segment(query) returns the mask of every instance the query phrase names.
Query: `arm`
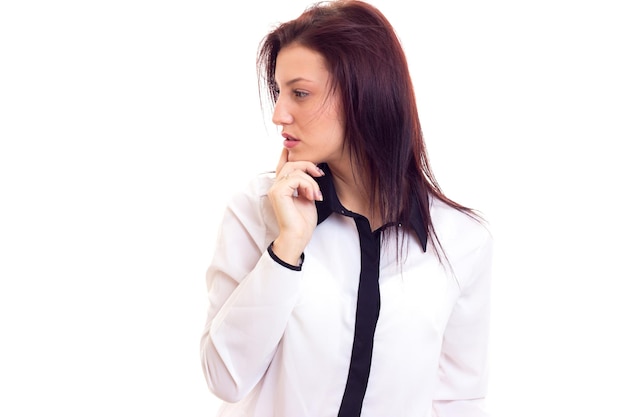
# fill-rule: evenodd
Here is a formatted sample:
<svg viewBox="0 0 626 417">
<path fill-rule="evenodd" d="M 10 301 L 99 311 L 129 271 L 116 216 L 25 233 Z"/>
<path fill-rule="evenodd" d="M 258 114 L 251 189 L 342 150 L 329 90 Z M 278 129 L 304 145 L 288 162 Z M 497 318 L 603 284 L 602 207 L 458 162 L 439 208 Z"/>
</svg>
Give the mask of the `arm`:
<svg viewBox="0 0 626 417">
<path fill-rule="evenodd" d="M 300 292 L 299 259 L 316 226 L 317 214 L 314 201 L 322 198 L 319 186 L 313 178 L 324 174 L 314 163 L 306 161 L 288 162 L 288 149 L 283 149 L 278 163 L 276 179 L 264 178 L 265 182 L 260 189 L 252 188 L 232 201 L 225 213 L 212 263 L 207 272 L 210 305 L 206 325 L 201 341 L 201 354 L 203 369 L 209 388 L 219 397 L 232 403 L 241 399 L 256 385 L 265 373 L 275 353 Z M 267 248 L 273 240 L 272 257 Z"/>
<path fill-rule="evenodd" d="M 268 198 L 253 188 L 247 192 L 236 197 L 227 207 L 218 237 L 212 262 L 207 272 L 207 284 L 209 295 L 209 306 L 206 324 L 201 340 L 201 354 L 202 368 L 209 387 L 218 397 L 231 402 L 239 400 L 251 390 L 264 374 L 276 350 L 298 296 L 300 283 L 299 272 L 282 266 L 268 256 L 267 247 L 272 237 L 266 226 L 268 213 L 261 199 Z"/>
<path fill-rule="evenodd" d="M 461 283 L 461 293 L 453 310 L 445 331 L 439 365 L 439 384 L 433 403 L 433 415 L 439 417 L 488 417 L 484 401 L 487 389 L 487 354 L 489 330 L 491 265 L 492 261 L 492 242 L 490 236 L 472 257 L 472 272 Z"/>
</svg>

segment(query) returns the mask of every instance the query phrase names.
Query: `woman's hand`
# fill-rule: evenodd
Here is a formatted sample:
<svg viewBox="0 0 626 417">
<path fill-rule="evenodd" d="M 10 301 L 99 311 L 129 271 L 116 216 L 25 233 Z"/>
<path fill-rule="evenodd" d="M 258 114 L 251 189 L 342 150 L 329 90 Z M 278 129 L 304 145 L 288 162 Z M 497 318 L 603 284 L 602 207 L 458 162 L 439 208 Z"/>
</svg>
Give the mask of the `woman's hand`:
<svg viewBox="0 0 626 417">
<path fill-rule="evenodd" d="M 277 257 L 290 264 L 297 265 L 305 247 L 308 243 L 317 224 L 317 212 L 314 201 L 322 201 L 322 196 L 319 186 L 313 177 L 319 177 L 324 175 L 323 171 L 317 167 L 314 163 L 305 161 L 288 162 L 288 149 L 283 149 L 276 171 L 276 179 L 268 194 L 279 225 L 279 235 L 275 240 L 272 248 Z"/>
</svg>

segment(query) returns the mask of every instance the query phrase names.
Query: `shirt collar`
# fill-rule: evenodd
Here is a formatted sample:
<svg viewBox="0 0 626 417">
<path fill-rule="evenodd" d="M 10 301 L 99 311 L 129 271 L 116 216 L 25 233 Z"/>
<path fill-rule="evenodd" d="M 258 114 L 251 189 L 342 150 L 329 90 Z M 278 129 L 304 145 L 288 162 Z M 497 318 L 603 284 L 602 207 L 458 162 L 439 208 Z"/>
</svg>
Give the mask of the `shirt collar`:
<svg viewBox="0 0 626 417">
<path fill-rule="evenodd" d="M 324 163 L 319 165 L 326 175 L 315 178 L 319 185 L 323 196 L 323 201 L 316 201 L 316 205 L 318 217 L 318 225 L 328 218 L 333 212 L 348 216 L 349 211 L 342 205 L 337 196 L 332 178 L 332 174 L 327 164 Z M 423 223 L 423 218 L 420 210 L 420 206 L 417 195 L 411 202 L 409 223 L 411 228 L 415 231 L 424 252 L 426 252 L 427 244 L 427 233 Z"/>
</svg>

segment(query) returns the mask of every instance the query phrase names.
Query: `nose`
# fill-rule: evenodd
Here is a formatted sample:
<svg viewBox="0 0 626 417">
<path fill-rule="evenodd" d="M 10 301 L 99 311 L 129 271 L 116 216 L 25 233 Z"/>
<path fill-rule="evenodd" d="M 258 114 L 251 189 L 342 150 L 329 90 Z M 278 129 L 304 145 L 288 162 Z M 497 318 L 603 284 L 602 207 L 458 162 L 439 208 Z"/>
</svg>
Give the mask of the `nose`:
<svg viewBox="0 0 626 417">
<path fill-rule="evenodd" d="M 288 108 L 287 103 L 279 96 L 275 104 L 273 113 L 272 117 L 272 121 L 275 125 L 280 126 L 291 124 L 293 121 L 293 117 L 291 113 Z"/>
</svg>

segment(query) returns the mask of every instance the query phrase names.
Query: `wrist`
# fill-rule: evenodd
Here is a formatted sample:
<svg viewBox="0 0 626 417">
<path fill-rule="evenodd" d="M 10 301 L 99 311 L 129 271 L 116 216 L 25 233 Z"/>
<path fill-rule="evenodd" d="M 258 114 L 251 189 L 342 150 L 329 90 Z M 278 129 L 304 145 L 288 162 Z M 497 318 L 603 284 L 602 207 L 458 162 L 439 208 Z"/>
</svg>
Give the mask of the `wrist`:
<svg viewBox="0 0 626 417">
<path fill-rule="evenodd" d="M 269 249 L 274 256 L 284 263 L 288 264 L 294 267 L 300 267 L 302 263 L 303 257 L 303 250 L 300 245 L 295 244 L 289 240 L 284 240 L 278 237 L 270 244 Z"/>
</svg>

